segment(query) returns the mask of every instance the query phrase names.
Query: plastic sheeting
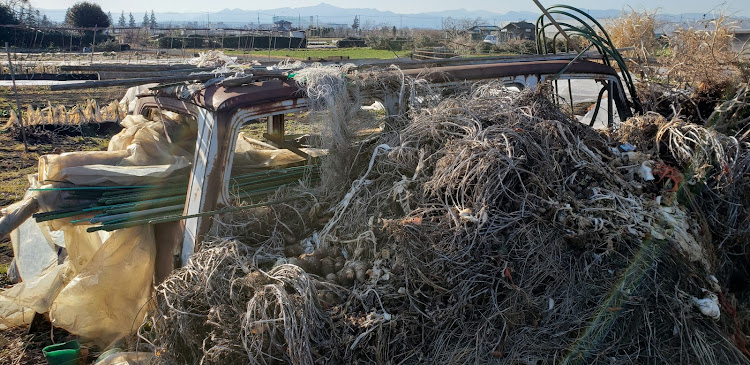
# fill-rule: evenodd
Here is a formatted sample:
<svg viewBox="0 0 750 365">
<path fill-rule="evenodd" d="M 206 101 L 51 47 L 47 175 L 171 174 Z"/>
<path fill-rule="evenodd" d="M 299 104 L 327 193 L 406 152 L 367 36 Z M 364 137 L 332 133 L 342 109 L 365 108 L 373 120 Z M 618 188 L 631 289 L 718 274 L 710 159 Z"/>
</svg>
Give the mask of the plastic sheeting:
<svg viewBox="0 0 750 365">
<path fill-rule="evenodd" d="M 58 264 L 58 253 L 53 242 L 51 233 L 46 226 L 37 225 L 33 219 L 28 219 L 17 229 L 11 234 L 11 239 L 14 256 L 16 259 L 18 271 L 21 279 L 24 280 L 32 279 L 40 276 L 49 269 Z"/>
<path fill-rule="evenodd" d="M 155 247 L 152 228 L 148 226 L 140 226 L 122 230 L 110 236 L 94 254 L 89 262 L 85 264 L 62 290 L 51 305 L 49 311 L 50 319 L 55 326 L 66 329 L 87 339 L 106 345 L 123 336 L 132 333 L 141 323 L 146 313 L 146 305 L 150 297 L 154 268 Z"/>
<path fill-rule="evenodd" d="M 40 313 L 47 313 L 51 304 L 66 282 L 66 278 L 71 276 L 69 265 L 62 264 L 52 267 L 40 276 L 31 280 L 25 281 L 15 285 L 9 289 L 0 293 L 0 329 L 10 328 L 31 323 L 35 312 Z"/>
<path fill-rule="evenodd" d="M 228 66 L 237 65 L 237 57 L 230 57 L 225 55 L 222 51 L 211 50 L 206 52 L 200 52 L 198 57 L 193 58 L 189 60 L 189 63 L 198 67 L 211 67 Z"/>
<path fill-rule="evenodd" d="M 0 294 L 0 329 L 17 326 L 30 323 L 34 313 L 48 313 L 53 324 L 87 340 L 94 341 L 102 346 L 106 346 L 123 336 L 130 334 L 142 321 L 147 309 L 146 305 L 150 297 L 154 270 L 155 246 L 152 227 L 142 226 L 125 229 L 109 235 L 85 233 L 85 226 L 71 227 L 64 230 L 69 257 L 60 265 L 49 265 L 41 270 L 37 277 L 27 279 Z"/>
<path fill-rule="evenodd" d="M 66 181 L 79 185 L 112 185 L 113 183 L 119 185 L 130 185 L 151 184 L 156 183 L 189 165 L 184 159 L 174 164 L 139 166 L 124 166 L 92 165 L 72 167 L 66 168 L 64 177 Z"/>
<path fill-rule="evenodd" d="M 94 364 L 98 365 L 130 365 L 151 364 L 154 357 L 154 353 L 138 352 L 119 352 L 106 357 L 106 358 L 99 360 Z"/>
<path fill-rule="evenodd" d="M 599 110 L 596 116 L 597 117 L 593 124 L 593 128 L 599 130 L 608 129 L 608 112 L 609 114 L 607 98 L 606 92 L 601 100 Z M 594 114 L 596 108 L 594 106 L 588 110 L 586 114 L 579 119 L 580 122 L 584 124 L 591 124 Z M 621 121 L 617 110 L 613 110 L 613 125 L 619 125 Z"/>
<path fill-rule="evenodd" d="M 39 209 L 38 194 L 30 191 L 25 195 L 24 199 L 3 209 L 3 216 L 0 220 L 0 237 L 10 236 L 12 249 L 14 253 L 14 259 L 9 270 L 9 279 L 14 283 L 24 279 L 28 280 L 40 276 L 50 267 L 58 264 L 58 254 L 55 245 L 65 247 L 60 232 L 51 232 L 48 227 L 38 225 L 28 218 Z M 37 185 L 35 179 L 31 179 L 32 187 Z"/>
<path fill-rule="evenodd" d="M 184 137 L 181 132 L 190 134 L 192 126 L 185 123 L 178 123 L 171 121 L 150 121 L 141 116 L 128 116 L 121 123 L 124 129 L 110 140 L 107 151 L 85 151 L 41 156 L 39 162 L 39 181 L 67 181 L 75 184 L 96 185 L 119 185 L 146 184 L 160 180 L 178 170 L 189 166 L 192 153 L 182 148 L 180 144 L 172 143 L 171 133 L 182 142 Z"/>
<path fill-rule="evenodd" d="M 275 149 L 263 148 L 264 144 L 246 136 L 244 133 L 240 133 L 236 143 L 232 169 L 234 174 L 245 171 L 271 168 L 273 167 L 288 166 L 306 161 L 306 159 L 287 149 Z M 319 157 L 326 154 L 327 150 L 323 149 L 307 148 L 301 148 L 299 149 L 312 157 Z"/>
<path fill-rule="evenodd" d="M 149 92 L 151 87 L 158 86 L 158 83 L 151 83 L 147 84 L 131 87 L 127 90 L 125 95 L 119 103 L 121 105 L 127 105 L 128 114 L 134 113 L 137 102 L 137 96 L 144 93 Z"/>
<path fill-rule="evenodd" d="M 73 217 L 38 223 L 28 217 L 37 208 L 42 211 L 48 211 L 59 207 L 68 191 L 29 191 L 24 201 L 11 206 L 8 213 L 16 229 L 11 234 L 16 261 L 23 281 L 0 293 L 0 329 L 29 324 L 35 313 L 48 313 L 53 324 L 85 339 L 104 347 L 133 332 L 142 322 L 151 296 L 156 248 L 152 226 L 142 226 L 124 229 L 111 233 L 87 233 L 88 225 L 71 225 Z M 87 185 L 142 184 L 145 178 L 163 178 L 188 165 L 187 157 L 191 153 L 173 142 L 169 134 L 191 133 L 192 127 L 169 121 L 150 121 L 140 117 L 129 116 L 122 122 L 124 129 L 112 139 L 107 152 L 76 152 L 65 154 L 44 156 L 40 161 L 38 176 L 40 180 L 63 181 Z M 32 176 L 32 187 L 50 187 L 36 182 L 36 176 Z M 65 251 L 68 256 L 58 254 Z"/>
<path fill-rule="evenodd" d="M 35 212 L 38 210 L 39 206 L 34 194 L 27 193 L 22 200 L 4 208 L 0 214 L 0 239 L 4 238 L 17 228 Z"/>
</svg>

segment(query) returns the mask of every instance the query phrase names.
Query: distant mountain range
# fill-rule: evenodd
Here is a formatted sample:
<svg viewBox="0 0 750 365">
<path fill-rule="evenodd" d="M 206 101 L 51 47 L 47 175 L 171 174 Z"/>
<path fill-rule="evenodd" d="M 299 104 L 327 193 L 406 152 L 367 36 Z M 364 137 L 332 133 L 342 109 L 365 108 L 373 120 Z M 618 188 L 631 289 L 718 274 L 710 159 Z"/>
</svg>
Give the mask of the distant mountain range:
<svg viewBox="0 0 750 365">
<path fill-rule="evenodd" d="M 359 16 L 361 28 L 379 28 L 386 26 L 417 28 L 440 28 L 446 18 L 459 19 L 463 18 L 480 19 L 482 24 L 494 25 L 523 20 L 534 22 L 540 13 L 523 11 L 519 12 L 496 13 L 489 11 L 483 11 L 460 9 L 444 11 L 403 14 L 369 8 L 342 8 L 323 3 L 318 5 L 295 8 L 284 8 L 257 10 L 227 9 L 210 13 L 189 13 L 169 12 L 155 13 L 157 21 L 162 25 L 172 25 L 177 26 L 189 23 L 202 26 L 208 25 L 215 26 L 240 27 L 272 24 L 276 20 L 282 19 L 292 22 L 293 26 L 306 28 L 310 25 L 341 25 L 352 26 L 355 16 Z M 659 14 L 661 20 L 675 22 L 704 19 L 705 14 L 690 13 L 686 14 Z M 614 18 L 620 15 L 621 11 L 616 9 L 596 10 L 586 10 L 596 19 Z M 65 16 L 66 9 L 40 9 L 51 21 L 62 22 Z M 121 11 L 117 9 L 104 9 L 111 12 L 113 19 L 117 22 Z M 139 25 L 143 18 L 143 13 L 133 13 L 136 21 Z"/>
</svg>

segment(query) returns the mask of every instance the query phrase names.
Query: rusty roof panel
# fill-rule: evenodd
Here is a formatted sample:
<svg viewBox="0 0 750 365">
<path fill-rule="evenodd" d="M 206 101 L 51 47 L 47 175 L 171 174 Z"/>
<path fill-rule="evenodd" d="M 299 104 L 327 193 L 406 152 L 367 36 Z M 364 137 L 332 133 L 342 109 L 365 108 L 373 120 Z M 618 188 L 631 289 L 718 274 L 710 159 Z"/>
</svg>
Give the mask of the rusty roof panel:
<svg viewBox="0 0 750 365">
<path fill-rule="evenodd" d="M 210 86 L 197 93 L 193 98 L 193 102 L 207 109 L 220 112 L 246 106 L 265 104 L 283 100 L 287 100 L 305 97 L 304 90 L 300 88 L 294 80 L 280 80 L 279 79 L 251 83 L 241 86 L 225 88 L 219 85 Z"/>
</svg>

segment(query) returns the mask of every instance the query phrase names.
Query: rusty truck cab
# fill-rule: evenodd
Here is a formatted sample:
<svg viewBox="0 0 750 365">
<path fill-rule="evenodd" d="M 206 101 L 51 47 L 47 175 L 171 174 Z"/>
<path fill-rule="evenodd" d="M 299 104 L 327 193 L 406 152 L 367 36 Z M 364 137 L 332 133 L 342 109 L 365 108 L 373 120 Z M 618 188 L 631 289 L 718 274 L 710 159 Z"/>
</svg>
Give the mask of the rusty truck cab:
<svg viewBox="0 0 750 365">
<path fill-rule="evenodd" d="M 295 81 L 288 79 L 272 79 L 228 87 L 216 84 L 191 90 L 184 85 L 157 88 L 154 92 L 139 96 L 134 113 L 145 115 L 154 110 L 164 110 L 192 116 L 197 128 L 194 156 L 189 177 L 188 190 L 183 215 L 188 216 L 210 211 L 234 203 L 228 188 L 236 144 L 240 128 L 244 123 L 267 121 L 267 132 L 264 136 L 279 147 L 298 152 L 297 146 L 284 141 L 284 114 L 308 110 L 308 103 L 304 91 Z M 448 85 L 452 83 L 490 79 L 499 79 L 506 85 L 520 88 L 533 87 L 546 81 L 559 80 L 590 79 L 603 84 L 602 90 L 608 90 L 608 102 L 610 106 L 614 103 L 617 108 L 608 108 L 610 123 L 615 109 L 623 119 L 631 114 L 618 74 L 611 67 L 588 61 L 528 61 L 441 67 L 436 67 L 427 72 L 423 69 L 403 70 L 405 75 L 426 80 L 437 85 Z M 155 227 L 158 245 L 169 248 L 171 258 L 172 247 L 180 247 L 182 265 L 187 261 L 209 232 L 213 217 L 202 216 L 188 218 L 178 224 L 168 223 Z M 380 95 L 388 113 L 395 113 L 397 100 L 392 95 Z"/>
</svg>

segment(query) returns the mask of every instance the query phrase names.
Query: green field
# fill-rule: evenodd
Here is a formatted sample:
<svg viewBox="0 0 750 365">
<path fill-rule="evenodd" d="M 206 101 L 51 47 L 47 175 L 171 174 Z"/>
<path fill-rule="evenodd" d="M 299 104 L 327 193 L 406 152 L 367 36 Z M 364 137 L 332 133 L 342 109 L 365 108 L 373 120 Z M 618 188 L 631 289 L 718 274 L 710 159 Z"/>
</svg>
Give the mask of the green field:
<svg viewBox="0 0 750 365">
<path fill-rule="evenodd" d="M 288 49 L 273 50 L 267 51 L 238 51 L 226 50 L 225 53 L 229 55 L 252 57 L 261 60 L 265 57 L 284 58 L 289 58 L 299 60 L 306 60 L 310 57 L 315 58 L 323 58 L 333 56 L 347 56 L 351 59 L 389 59 L 409 56 L 410 51 L 398 51 L 394 52 L 389 50 L 377 50 L 367 47 L 361 47 L 359 48 L 346 48 L 324 49 L 298 49 L 294 50 Z"/>
</svg>

